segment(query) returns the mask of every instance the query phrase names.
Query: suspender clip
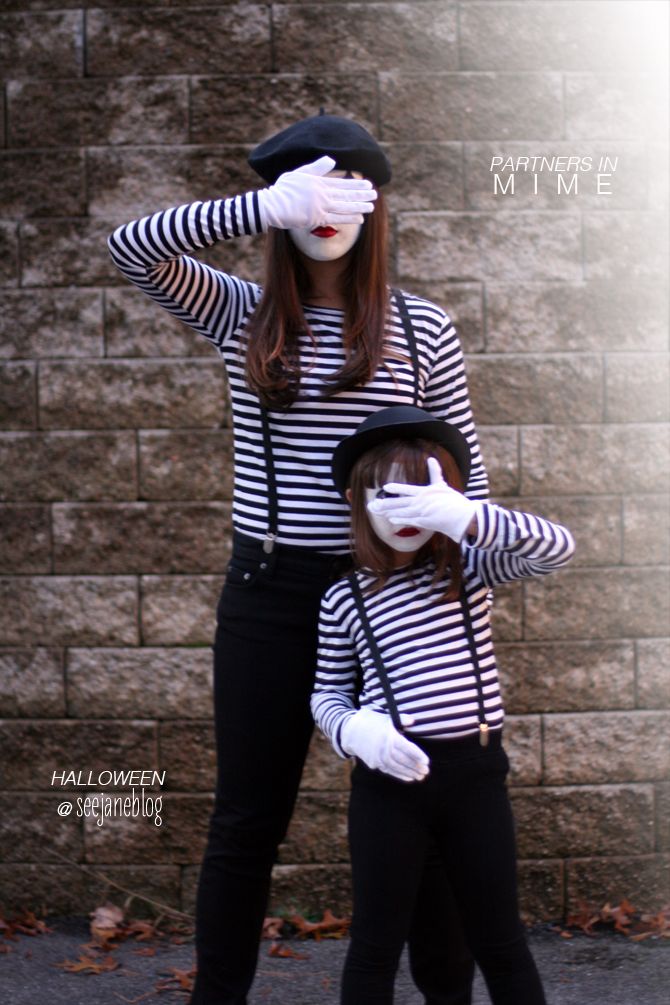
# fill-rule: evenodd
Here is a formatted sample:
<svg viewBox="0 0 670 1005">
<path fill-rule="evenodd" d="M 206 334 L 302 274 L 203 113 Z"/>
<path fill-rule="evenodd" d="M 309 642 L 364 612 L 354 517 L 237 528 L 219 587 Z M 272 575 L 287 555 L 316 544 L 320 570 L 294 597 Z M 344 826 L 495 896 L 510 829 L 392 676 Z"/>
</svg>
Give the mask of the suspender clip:
<svg viewBox="0 0 670 1005">
<path fill-rule="evenodd" d="M 268 531 L 262 545 L 264 553 L 269 554 L 273 553 L 276 538 L 278 534 Z"/>
<path fill-rule="evenodd" d="M 480 745 L 485 748 L 489 742 L 489 727 L 487 723 L 479 723 L 479 733 Z"/>
</svg>

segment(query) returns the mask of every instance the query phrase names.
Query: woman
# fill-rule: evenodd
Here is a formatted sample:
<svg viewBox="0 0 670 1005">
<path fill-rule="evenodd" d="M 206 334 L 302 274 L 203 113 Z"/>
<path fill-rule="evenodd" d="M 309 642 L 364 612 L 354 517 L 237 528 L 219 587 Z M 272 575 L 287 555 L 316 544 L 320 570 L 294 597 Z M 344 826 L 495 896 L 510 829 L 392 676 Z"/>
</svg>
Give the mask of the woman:
<svg viewBox="0 0 670 1005">
<path fill-rule="evenodd" d="M 322 600 L 317 678 L 311 704 L 315 720 L 341 756 L 356 756 L 348 819 L 354 893 L 352 936 L 343 975 L 342 1005 L 391 1005 L 396 967 L 407 936 L 429 845 L 436 845 L 451 881 L 470 946 L 486 980 L 493 1005 L 546 1005 L 541 982 L 527 944 L 517 905 L 514 827 L 505 781 L 509 765 L 502 743 L 503 712 L 491 635 L 489 590 L 497 584 L 552 572 L 570 560 L 575 546 L 567 529 L 536 516 L 469 499 L 461 493 L 470 467 L 469 445 L 457 428 L 416 407 L 399 406 L 377 411 L 336 448 L 333 465 L 335 483 L 351 504 L 355 572 L 329 588 Z"/>
<path fill-rule="evenodd" d="M 273 863 L 291 817 L 312 728 L 309 701 L 315 670 L 319 600 L 348 551 L 349 513 L 329 480 L 331 451 L 366 416 L 387 405 L 415 402 L 458 425 L 470 443 L 474 460 L 468 493 L 485 497 L 487 484 L 471 413 L 460 345 L 450 319 L 434 304 L 387 289 L 387 217 L 381 188 L 391 177 L 385 154 L 367 130 L 345 118 L 323 115 L 302 120 L 256 147 L 248 161 L 269 185 L 255 192 L 166 210 L 118 228 L 110 238 L 112 257 L 125 276 L 165 308 L 213 342 L 226 362 L 232 400 L 235 445 L 234 546 L 217 612 L 214 669 L 214 694 L 218 768 L 216 797 L 197 895 L 196 942 L 198 969 L 192 1005 L 244 1004 L 253 978 Z M 445 912 L 440 877 L 427 875 L 409 942 L 412 972 L 429 1005 L 468 1005 L 473 964 L 462 946 L 453 912 Z M 266 232 L 266 276 L 263 288 L 204 265 L 192 253 L 238 235 Z M 442 975 L 445 950 L 451 959 L 447 982 Z"/>
</svg>

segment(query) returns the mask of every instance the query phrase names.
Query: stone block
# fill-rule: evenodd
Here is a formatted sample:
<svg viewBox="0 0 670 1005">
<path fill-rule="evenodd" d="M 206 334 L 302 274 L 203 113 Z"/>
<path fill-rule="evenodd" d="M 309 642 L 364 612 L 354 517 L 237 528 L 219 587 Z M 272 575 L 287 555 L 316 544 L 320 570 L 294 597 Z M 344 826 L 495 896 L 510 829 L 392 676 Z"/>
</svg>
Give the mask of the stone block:
<svg viewBox="0 0 670 1005">
<path fill-rule="evenodd" d="M 539 716 L 522 716 L 506 715 L 504 728 L 506 749 L 510 762 L 509 783 L 515 786 L 532 786 L 540 784 L 542 777 L 542 749 L 541 720 Z"/>
<path fill-rule="evenodd" d="M 0 65 L 9 69 L 8 77 L 50 78 L 79 77 L 83 72 L 82 24 L 83 12 L 79 10 L 8 14 L 0 17 Z"/>
<path fill-rule="evenodd" d="M 521 430 L 521 491 L 523 495 L 582 494 L 617 494 L 628 491 L 642 494 L 667 491 L 670 486 L 670 429 L 661 425 L 646 424 L 630 425 L 611 424 L 607 426 L 578 424 L 573 426 L 527 427 Z"/>
<path fill-rule="evenodd" d="M 487 311 L 486 341 L 488 350 L 494 352 L 535 352 L 654 351 L 665 350 L 667 340 L 668 304 L 659 283 L 650 279 L 636 278 L 631 281 L 621 277 L 614 283 L 609 279 L 590 279 L 588 283 L 507 283 L 489 282 L 486 289 Z"/>
<path fill-rule="evenodd" d="M 605 368 L 606 419 L 612 422 L 666 422 L 670 417 L 670 360 L 667 354 L 634 354 L 622 353 L 607 356 Z"/>
<path fill-rule="evenodd" d="M 389 207 L 393 211 L 399 213 L 411 211 L 450 210 L 456 211 L 465 209 L 463 161 L 460 143 L 387 143 L 387 152 L 393 168 L 393 180 L 387 192 Z"/>
<path fill-rule="evenodd" d="M 333 54 L 337 54 L 337 70 L 354 74 L 360 71 L 401 69 L 419 66 L 436 69 L 454 69 L 458 66 L 457 13 L 454 5 L 430 2 L 420 4 L 404 2 L 390 5 L 340 4 L 273 4 L 272 10 L 274 51 L 277 67 L 282 72 L 308 71 L 317 73 L 326 72 L 333 66 Z M 355 31 L 351 23 L 355 16 Z"/>
<path fill-rule="evenodd" d="M 7 573 L 26 574 L 47 573 L 51 570 L 49 513 L 47 507 L 26 505 L 20 506 L 8 506 L 0 505 L 0 524 L 2 531 L 0 538 L 0 571 Z"/>
<path fill-rule="evenodd" d="M 134 77 L 106 80 L 81 79 L 50 81 L 48 87 L 35 80 L 13 80 L 7 86 L 9 147 L 89 146 L 96 145 L 183 143 L 188 143 L 188 81 L 182 77 L 147 80 Z"/>
<path fill-rule="evenodd" d="M 468 381 L 474 413 L 484 423 L 548 424 L 552 423 L 597 422 L 602 418 L 604 408 L 602 359 L 596 355 L 572 354 L 550 356 L 505 354 L 475 356 L 468 362 Z"/>
<path fill-rule="evenodd" d="M 519 438 L 517 429 L 509 426 L 491 426 L 481 425 L 477 421 L 477 429 L 483 458 L 488 472 L 491 496 L 496 497 L 507 494 L 512 494 L 518 492 L 520 475 L 519 466 Z"/>
<path fill-rule="evenodd" d="M 90 357 L 103 356 L 104 350 L 102 327 L 102 295 L 100 291 L 67 289 L 35 290 L 28 291 L 3 291 L 0 295 L 0 357 Z"/>
<path fill-rule="evenodd" d="M 229 503 L 187 503 L 181 504 L 139 503 L 119 505 L 98 504 L 56 504 L 53 509 L 54 567 L 58 573 L 84 573 L 92 569 L 106 575 L 154 573 L 217 573 L 223 570 L 229 557 L 231 525 Z"/>
<path fill-rule="evenodd" d="M 525 597 L 525 637 L 529 639 L 581 639 L 647 637 L 659 634 L 659 624 L 652 612 L 670 610 L 670 582 L 668 570 L 648 568 L 638 569 L 630 567 L 601 570 L 563 570 L 545 579 L 538 579 L 523 585 L 528 588 Z"/>
<path fill-rule="evenodd" d="M 462 67 L 466 69 L 478 70 L 501 69 L 535 70 L 539 69 L 572 70 L 639 68 L 639 52 L 654 44 L 653 18 L 642 24 L 633 7 L 623 4 L 611 4 L 605 13 L 599 3 L 567 4 L 560 2 L 538 4 L 518 3 L 465 3 L 461 9 L 460 32 Z M 631 45 L 631 35 L 635 35 L 635 45 Z"/>
<path fill-rule="evenodd" d="M 615 143 L 620 140 L 655 138 L 664 133 L 667 120 L 667 100 L 666 89 L 659 85 L 659 78 L 651 74 L 635 73 L 629 74 L 619 72 L 615 74 L 592 74 L 582 73 L 565 75 L 565 135 L 570 140 L 609 140 Z M 616 156 L 617 151 L 613 145 L 612 155 Z"/>
<path fill-rule="evenodd" d="M 617 142 L 615 153 L 607 142 L 593 144 L 582 140 L 577 155 L 573 142 L 507 142 L 469 142 L 465 144 L 466 209 L 481 210 L 550 210 L 567 211 L 578 210 L 645 209 L 648 204 L 648 157 L 645 145 L 639 142 Z M 570 158 L 578 158 L 580 167 L 570 166 Z M 518 165 L 518 158 L 528 158 L 527 164 Z M 510 158 L 514 166 L 508 168 Z"/>
<path fill-rule="evenodd" d="M 522 920 L 528 924 L 563 918 L 564 908 L 564 863 L 559 860 L 530 860 L 517 862 L 519 901 Z"/>
<path fill-rule="evenodd" d="M 303 792 L 299 794 L 286 838 L 279 848 L 278 859 L 279 864 L 317 864 L 325 862 L 340 862 L 345 863 L 349 861 L 349 852 L 347 840 L 347 820 L 348 792 Z"/>
<path fill-rule="evenodd" d="M 74 814 L 67 816 L 59 816 L 57 808 L 62 799 L 58 792 L 47 795 L 35 795 L 23 792 L 18 799 L 16 794 L 0 794 L 0 816 L 3 822 L 3 840 L 0 844 L 0 862 L 59 862 L 57 855 L 63 855 L 72 860 L 81 860 L 83 851 L 81 823 Z"/>
<path fill-rule="evenodd" d="M 481 214 L 407 213 L 398 221 L 398 271 L 403 280 L 410 283 L 412 279 L 435 280 L 458 279 L 463 280 L 498 279 L 534 281 L 552 280 L 575 281 L 581 277 L 581 258 L 579 228 L 579 217 L 575 214 L 537 213 L 511 213 Z"/>
<path fill-rule="evenodd" d="M 102 499 L 131 499 L 137 496 L 136 471 L 136 448 L 134 436 L 131 432 L 113 432 L 91 433 L 71 432 L 0 434 L 0 499 L 19 501 L 27 498 L 40 501 Z"/>
<path fill-rule="evenodd" d="M 18 912 L 24 908 L 37 909 L 40 916 L 51 914 L 66 915 L 81 915 L 94 910 L 106 901 L 123 908 L 128 896 L 124 891 L 130 889 L 156 901 L 178 908 L 180 900 L 180 869 L 176 866 L 131 865 L 127 866 L 103 865 L 98 876 L 95 867 L 87 866 L 85 871 L 74 864 L 70 865 L 61 862 L 57 865 L 12 863 L 0 867 L 0 884 L 3 890 L 3 908 Z M 139 899 L 134 899 L 132 909 L 133 917 L 154 917 L 157 913 L 156 908 Z M 120 885 L 123 891 L 111 886 L 105 877 Z"/>
<path fill-rule="evenodd" d="M 32 429 L 37 425 L 36 402 L 36 375 L 34 363 L 25 362 L 13 362 L 0 365 L 0 426 L 5 429 Z"/>
<path fill-rule="evenodd" d="M 177 8 L 145 9 L 92 10 L 88 12 L 86 37 L 88 74 L 93 77 L 128 75 L 148 76 L 165 74 L 166 64 L 173 75 L 220 73 L 222 66 L 222 53 L 225 53 L 225 67 L 230 72 L 243 71 L 250 66 L 261 72 L 270 70 L 270 11 L 266 4 L 240 3 L 200 9 L 196 18 L 190 11 Z"/>
<path fill-rule="evenodd" d="M 584 273 L 586 278 L 608 278 L 615 281 L 620 277 L 627 281 L 648 278 L 663 282 L 668 270 L 667 232 L 657 213 L 629 213 L 612 211 L 607 213 L 584 213 L 583 218 L 584 246 Z"/>
<path fill-rule="evenodd" d="M 502 689 L 507 710 L 518 715 L 542 712 L 575 712 L 605 709 L 632 709 L 635 704 L 635 685 L 634 646 L 632 642 L 576 642 L 497 644 L 496 651 Z"/>
<path fill-rule="evenodd" d="M 89 576 L 75 577 L 53 576 L 18 577 L 0 577 L 0 644 L 4 646 L 25 645 L 27 638 L 33 645 L 138 645 L 138 606 L 136 581 L 130 577 L 111 577 Z"/>
<path fill-rule="evenodd" d="M 640 639 L 636 641 L 637 661 L 637 706 L 643 708 L 670 708 L 670 673 L 668 669 L 670 665 L 670 639 L 664 638 Z"/>
<path fill-rule="evenodd" d="M 17 225 L 12 222 L 0 222 L 0 286 L 7 287 L 14 287 L 18 286 L 19 265 L 18 244 Z"/>
<path fill-rule="evenodd" d="M 143 642 L 148 645 L 190 646 L 211 644 L 214 640 L 216 607 L 223 581 L 223 575 L 200 576 L 142 576 L 140 590 L 141 626 Z"/>
<path fill-rule="evenodd" d="M 206 718 L 212 711 L 211 680 L 211 654 L 209 648 L 177 649 L 141 647 L 141 649 L 91 648 L 82 649 L 72 648 L 67 653 L 66 670 L 68 714 L 76 718 L 96 717 L 101 719 L 154 718 L 161 720 L 179 718 Z"/>
<path fill-rule="evenodd" d="M 232 432 L 228 430 L 171 431 L 142 431 L 139 436 L 139 477 L 140 483 L 139 494 L 141 499 L 161 500 L 214 500 L 231 499 L 233 490 L 233 451 Z"/>
<path fill-rule="evenodd" d="M 214 792 L 216 783 L 216 756 L 214 727 L 212 721 L 203 722 L 193 721 L 168 720 L 159 722 L 159 769 L 166 772 L 164 791 L 183 791 L 191 793 L 198 791 Z M 210 697 L 210 707 L 208 719 L 212 719 L 212 702 Z"/>
<path fill-rule="evenodd" d="M 7 718 L 11 716 L 43 718 L 60 717 L 65 716 L 65 704 L 62 654 L 60 650 L 39 647 L 30 649 L 5 649 L 0 652 L 0 716 Z"/>
<path fill-rule="evenodd" d="M 670 852 L 670 781 L 656 786 L 656 814 L 657 836 L 657 848 L 663 852 Z"/>
<path fill-rule="evenodd" d="M 218 144 L 223 140 L 228 144 L 255 144 L 284 128 L 292 122 L 318 113 L 321 106 L 330 114 L 350 117 L 376 134 L 377 111 L 376 76 L 372 73 L 332 73 L 327 71 L 319 74 L 287 73 L 266 74 L 250 73 L 239 74 L 228 73 L 224 76 L 197 76 L 191 81 L 190 104 L 191 113 L 190 142 L 197 144 Z M 225 135 L 222 136 L 222 123 L 225 123 Z"/>
<path fill-rule="evenodd" d="M 620 498 L 613 496 L 577 496 L 525 497 L 496 499 L 505 507 L 535 514 L 562 525 L 569 529 L 575 541 L 576 550 L 571 562 L 572 566 L 609 566 L 620 562 L 622 553 L 622 519 Z"/>
<path fill-rule="evenodd" d="M 616 855 L 625 847 L 634 848 L 637 854 L 651 853 L 654 848 L 653 819 L 653 788 L 647 785 L 601 785 L 557 788 L 514 788 L 511 794 L 517 829 L 518 854 L 520 858 L 572 858 Z"/>
<path fill-rule="evenodd" d="M 20 225 L 22 287 L 76 286 L 81 287 L 112 285 L 121 282 L 120 274 L 111 261 L 106 239 L 118 223 L 102 220 L 81 218 L 55 221 L 47 219 L 27 220 Z"/>
<path fill-rule="evenodd" d="M 492 611 L 492 620 L 493 638 L 497 641 L 517 641 L 523 637 L 523 603 L 521 583 L 517 582 L 504 585 L 496 588 Z"/>
<path fill-rule="evenodd" d="M 330 743 L 319 730 L 315 729 L 312 738 L 301 782 L 301 791 L 348 791 L 350 784 L 350 772 L 353 761 L 349 758 L 341 758 L 334 751 Z"/>
<path fill-rule="evenodd" d="M 33 217 L 86 216 L 85 177 L 84 153 L 75 150 L 41 151 L 27 152 L 3 152 L 0 156 L 0 198 L 4 207 L 4 215 L 16 219 Z"/>
<path fill-rule="evenodd" d="M 205 795 L 157 794 L 148 790 L 145 794 L 145 806 L 150 812 L 143 816 L 117 815 L 106 817 L 101 827 L 92 816 L 84 820 L 84 839 L 87 863 L 142 863 L 163 865 L 172 864 L 194 864 L 200 862 L 205 848 L 206 837 L 213 800 Z M 90 788 L 86 795 L 100 795 L 123 798 L 128 793 Z M 141 809 L 141 793 L 136 790 Z"/>
<path fill-rule="evenodd" d="M 619 857 L 615 854 L 607 858 L 574 858 L 567 863 L 567 914 L 580 912 L 584 904 L 598 910 L 607 904 L 616 906 L 626 899 L 640 912 L 657 912 L 666 905 L 670 894 L 670 860 L 667 856 L 638 854 Z"/>
<path fill-rule="evenodd" d="M 92 216 L 116 220 L 116 224 L 151 213 L 165 207 L 189 202 L 199 195 L 203 198 L 217 198 L 259 188 L 259 178 L 247 164 L 248 147 L 213 147 L 156 146 L 150 147 L 100 147 L 89 150 L 87 159 L 89 211 Z"/>
<path fill-rule="evenodd" d="M 665 564 L 670 563 L 670 501 L 666 494 L 647 496 L 626 496 L 623 501 L 623 542 L 624 560 L 626 564 L 642 565 Z"/>
<path fill-rule="evenodd" d="M 82 778 L 87 780 L 90 770 L 92 779 L 97 779 L 100 772 L 109 771 L 150 770 L 156 767 L 157 757 L 155 724 L 146 722 L 131 721 L 120 723 L 109 721 L 27 720 L 17 721 L 7 720 L 1 725 L 0 740 L 2 771 L 0 778 L 0 788 L 10 790 L 47 791 L 63 799 L 95 791 L 94 789 L 65 783 L 69 772 L 82 773 Z"/>
<path fill-rule="evenodd" d="M 670 776 L 670 712 L 620 711 L 616 712 L 587 712 L 544 716 L 544 775 L 546 783 L 552 785 L 571 785 L 609 782 L 660 781 Z"/>
<path fill-rule="evenodd" d="M 338 917 L 350 917 L 352 908 L 351 871 L 348 864 L 332 863 L 319 865 L 275 865 L 272 874 L 272 885 L 268 913 L 272 916 L 289 916 L 293 914 L 321 917 L 325 909 L 329 908 Z"/>
<path fill-rule="evenodd" d="M 484 351 L 483 283 L 476 283 L 439 281 L 425 282 L 414 280 L 411 286 L 411 292 L 441 306 L 449 316 L 456 327 L 464 353 L 476 353 Z"/>
<path fill-rule="evenodd" d="M 39 387 L 40 420 L 43 427 L 78 428 L 200 427 L 214 427 L 227 423 L 225 369 L 217 357 L 210 360 L 159 361 L 139 360 L 80 361 L 44 363 L 40 370 Z"/>
<path fill-rule="evenodd" d="M 531 77 L 524 73 L 472 73 L 460 71 L 427 73 L 405 72 L 384 72 L 380 74 L 380 97 L 382 137 L 386 142 L 425 142 L 493 140 L 541 140 L 563 138 L 563 119 L 562 80 L 560 73 L 535 73 Z"/>
<path fill-rule="evenodd" d="M 142 295 L 133 287 L 107 290 L 105 296 L 105 335 L 106 355 L 110 357 L 142 357 L 147 356 L 166 357 L 177 356 L 182 357 L 201 356 L 212 359 L 216 349 L 208 340 L 184 323 L 163 310 L 151 299 Z"/>
</svg>

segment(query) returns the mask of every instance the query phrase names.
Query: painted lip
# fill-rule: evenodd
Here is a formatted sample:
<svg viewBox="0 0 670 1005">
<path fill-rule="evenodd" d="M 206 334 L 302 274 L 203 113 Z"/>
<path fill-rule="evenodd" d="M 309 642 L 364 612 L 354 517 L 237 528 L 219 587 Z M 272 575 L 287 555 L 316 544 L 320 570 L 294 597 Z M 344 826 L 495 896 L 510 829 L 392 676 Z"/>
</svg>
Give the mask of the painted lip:
<svg viewBox="0 0 670 1005">
<path fill-rule="evenodd" d="M 403 537 L 412 537 L 420 534 L 420 529 L 413 527 L 404 527 L 396 532 L 396 536 Z"/>
<path fill-rule="evenodd" d="M 315 236 L 326 239 L 333 237 L 337 235 L 338 231 L 331 227 L 328 226 L 324 227 L 319 227 L 315 228 L 310 232 Z"/>
</svg>

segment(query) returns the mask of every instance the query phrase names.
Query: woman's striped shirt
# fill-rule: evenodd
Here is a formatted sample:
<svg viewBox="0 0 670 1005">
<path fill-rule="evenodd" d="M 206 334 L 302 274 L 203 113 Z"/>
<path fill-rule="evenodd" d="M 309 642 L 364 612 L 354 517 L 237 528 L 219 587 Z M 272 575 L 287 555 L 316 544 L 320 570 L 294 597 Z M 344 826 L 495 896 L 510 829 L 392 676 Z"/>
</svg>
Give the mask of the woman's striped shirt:
<svg viewBox="0 0 670 1005">
<path fill-rule="evenodd" d="M 156 302 L 211 341 L 226 362 L 232 401 L 235 467 L 233 521 L 235 528 L 255 539 L 264 539 L 268 524 L 267 482 L 259 401 L 245 383 L 245 328 L 261 297 L 261 287 L 215 269 L 193 257 L 192 253 L 241 234 L 255 234 L 261 231 L 255 192 L 224 200 L 196 202 L 154 214 L 118 228 L 108 240 L 113 259 L 123 274 Z M 402 321 L 393 302 L 384 362 L 365 386 L 326 397 L 324 379 L 340 369 L 344 361 L 342 310 L 304 305 L 305 318 L 316 339 L 316 348 L 307 334 L 300 343 L 300 361 L 304 376 L 298 399 L 285 411 L 268 411 L 276 471 L 279 518 L 277 541 L 339 554 L 348 550 L 349 512 L 332 485 L 330 466 L 333 449 L 370 413 L 387 406 L 414 403 L 414 375 Z M 450 317 L 429 301 L 407 294 L 406 299 L 420 361 L 418 405 L 458 426 L 469 441 L 474 456 L 467 494 L 474 498 L 487 498 L 488 486 L 470 406 L 461 347 Z"/>
<path fill-rule="evenodd" d="M 374 578 L 360 570 L 357 574 L 371 628 L 400 713 L 410 715 L 416 720 L 407 733 L 423 737 L 446 739 L 477 733 L 479 726 L 478 687 L 460 600 L 443 601 L 449 580 L 433 582 L 435 567 L 430 560 L 414 570 L 407 567 L 394 571 L 380 592 L 365 595 Z M 539 517 L 480 502 L 477 534 L 463 545 L 465 586 L 472 620 L 482 684 L 486 721 L 492 729 L 502 729 L 504 715 L 490 625 L 490 587 L 521 578 L 545 575 L 566 564 L 574 552 L 574 542 L 568 530 Z M 334 584 L 324 595 L 320 611 L 318 667 L 311 705 L 316 722 L 341 756 L 345 756 L 339 741 L 342 726 L 360 704 L 388 713 L 388 707 L 349 582 L 345 579 Z"/>
</svg>

